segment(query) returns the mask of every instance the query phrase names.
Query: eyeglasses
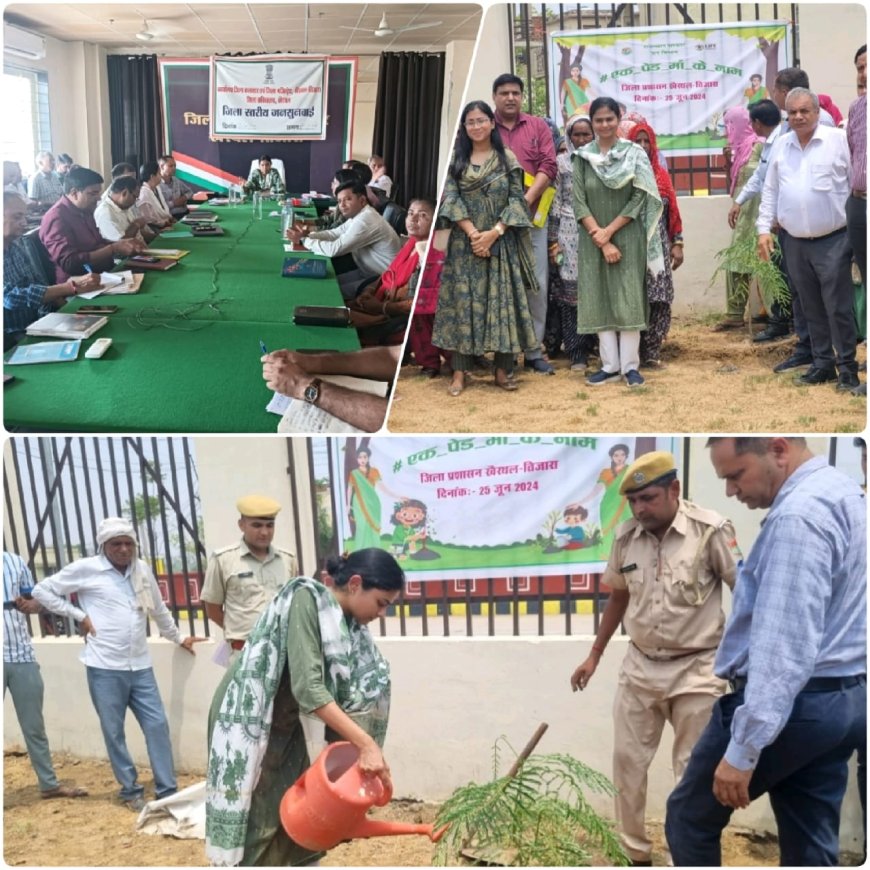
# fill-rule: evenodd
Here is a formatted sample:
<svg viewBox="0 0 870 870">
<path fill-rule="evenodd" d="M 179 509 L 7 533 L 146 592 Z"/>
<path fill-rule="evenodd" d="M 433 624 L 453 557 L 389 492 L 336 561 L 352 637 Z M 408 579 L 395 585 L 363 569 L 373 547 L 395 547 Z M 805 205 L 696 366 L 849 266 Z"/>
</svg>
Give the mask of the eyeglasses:
<svg viewBox="0 0 870 870">
<path fill-rule="evenodd" d="M 482 119 L 478 119 L 466 120 L 464 124 L 465 128 L 471 128 L 482 127 L 486 125 L 491 123 L 490 119 L 486 118 Z"/>
</svg>

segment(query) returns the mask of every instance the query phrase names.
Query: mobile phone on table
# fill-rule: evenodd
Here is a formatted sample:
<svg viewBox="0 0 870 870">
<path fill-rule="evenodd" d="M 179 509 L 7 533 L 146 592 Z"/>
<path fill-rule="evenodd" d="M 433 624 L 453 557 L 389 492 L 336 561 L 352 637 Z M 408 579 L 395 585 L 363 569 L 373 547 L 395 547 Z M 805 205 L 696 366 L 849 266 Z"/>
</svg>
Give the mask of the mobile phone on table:
<svg viewBox="0 0 870 870">
<path fill-rule="evenodd" d="M 113 314 L 119 310 L 119 306 L 115 305 L 84 305 L 77 309 L 76 313 L 89 314 Z"/>
</svg>

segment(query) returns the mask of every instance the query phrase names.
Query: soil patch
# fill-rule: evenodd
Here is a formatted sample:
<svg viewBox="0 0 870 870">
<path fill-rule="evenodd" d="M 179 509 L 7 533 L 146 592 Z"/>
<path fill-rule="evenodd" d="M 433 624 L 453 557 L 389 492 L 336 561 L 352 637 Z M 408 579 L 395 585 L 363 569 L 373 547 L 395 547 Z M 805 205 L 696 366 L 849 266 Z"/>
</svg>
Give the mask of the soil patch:
<svg viewBox="0 0 870 870">
<path fill-rule="evenodd" d="M 181 866 L 206 867 L 203 842 L 143 834 L 135 830 L 136 815 L 119 804 L 116 798 L 117 786 L 108 763 L 61 754 L 53 755 L 55 768 L 62 783 L 87 787 L 90 795 L 84 798 L 41 800 L 26 753 L 4 753 L 3 829 L 4 857 L 8 866 L 89 866 L 96 867 Z M 431 867 L 434 845 L 422 836 L 398 836 L 349 842 L 334 848 L 321 862 L 321 866 Z M 723 865 L 728 866 L 776 866 L 779 858 L 775 837 L 728 830 L 723 840 Z M 410 801 L 394 801 L 387 807 L 374 811 L 374 817 L 419 824 L 433 822 L 438 809 L 436 805 Z M 655 844 L 654 863 L 664 864 L 664 843 L 661 821 L 652 820 L 649 825 Z M 145 785 L 147 798 L 154 794 L 150 771 L 140 767 L 140 781 Z M 201 780 L 201 773 L 178 774 L 180 788 Z"/>
<path fill-rule="evenodd" d="M 758 345 L 752 343 L 746 331 L 715 332 L 710 322 L 676 317 L 661 356 L 665 369 L 644 372 L 645 386 L 628 390 L 623 381 L 596 387 L 586 385 L 585 375 L 571 371 L 564 354 L 552 360 L 557 375 L 548 377 L 518 370 L 518 391 L 513 393 L 494 388 L 490 371 L 475 370 L 460 397 L 447 396 L 447 377 L 428 379 L 414 365 L 402 367 L 387 425 L 391 432 L 487 433 L 522 432 L 779 432 L 862 432 L 866 424 L 866 399 L 835 391 L 832 383 L 814 387 L 795 386 L 793 372 L 775 375 L 771 368 L 791 354 L 793 339 Z M 859 360 L 866 360 L 866 345 L 859 346 Z"/>
</svg>

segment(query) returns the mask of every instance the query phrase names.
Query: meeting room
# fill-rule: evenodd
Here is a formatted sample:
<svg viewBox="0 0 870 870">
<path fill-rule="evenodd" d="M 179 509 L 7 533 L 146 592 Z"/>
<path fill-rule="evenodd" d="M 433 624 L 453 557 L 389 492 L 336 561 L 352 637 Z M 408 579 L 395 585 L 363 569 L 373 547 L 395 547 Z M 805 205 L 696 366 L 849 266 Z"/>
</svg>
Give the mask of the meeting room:
<svg viewBox="0 0 870 870">
<path fill-rule="evenodd" d="M 443 169 L 480 22 L 479 5 L 229 4 L 171 5 L 12 4 L 4 9 L 4 108 L 19 121 L 4 130 L 4 424 L 9 431 L 124 432 L 235 432 L 376 431 L 382 426 L 409 319 Z"/>
</svg>

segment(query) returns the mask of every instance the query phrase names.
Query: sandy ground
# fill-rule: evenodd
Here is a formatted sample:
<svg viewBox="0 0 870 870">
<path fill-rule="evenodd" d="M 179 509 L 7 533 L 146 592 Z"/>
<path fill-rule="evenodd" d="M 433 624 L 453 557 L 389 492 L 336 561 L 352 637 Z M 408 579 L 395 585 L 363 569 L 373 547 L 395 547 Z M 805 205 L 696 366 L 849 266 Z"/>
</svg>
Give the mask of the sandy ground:
<svg viewBox="0 0 870 870">
<path fill-rule="evenodd" d="M 492 386 L 492 375 L 480 369 L 474 373 L 466 390 L 458 397 L 447 396 L 448 378 L 427 379 L 415 365 L 402 367 L 387 426 L 391 432 L 487 433 L 514 432 L 784 432 L 861 432 L 866 424 L 866 400 L 836 391 L 831 383 L 810 388 L 793 384 L 793 373 L 774 374 L 771 367 L 790 355 L 793 339 L 759 345 L 751 343 L 747 331 L 714 332 L 708 321 L 675 319 L 661 357 L 667 368 L 644 372 L 646 385 L 629 390 L 622 381 L 597 387 L 587 386 L 584 375 L 571 371 L 564 353 L 552 361 L 558 373 L 552 377 L 519 371 L 517 392 L 505 392 Z M 859 347 L 859 360 L 866 360 L 866 346 Z"/>
<path fill-rule="evenodd" d="M 25 753 L 4 753 L 3 830 L 4 859 L 9 866 L 206 866 L 203 842 L 136 833 L 135 815 L 115 801 L 117 787 L 107 762 L 81 759 L 57 753 L 53 759 L 61 782 L 88 787 L 90 794 L 86 798 L 41 800 L 33 773 Z M 431 866 L 434 846 L 423 836 L 399 836 L 355 841 L 334 848 L 322 862 L 322 866 Z M 777 866 L 779 855 L 774 837 L 730 830 L 723 840 L 723 862 L 725 866 Z M 430 823 L 435 817 L 437 806 L 408 801 L 394 801 L 375 816 L 410 823 Z M 661 820 L 651 820 L 649 827 L 655 843 L 654 862 L 662 865 L 664 845 Z M 201 774 L 179 774 L 179 786 L 184 787 L 202 779 Z M 149 770 L 140 768 L 140 780 L 145 785 L 147 798 L 153 793 Z"/>
</svg>

